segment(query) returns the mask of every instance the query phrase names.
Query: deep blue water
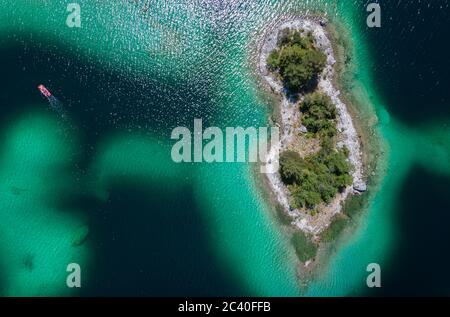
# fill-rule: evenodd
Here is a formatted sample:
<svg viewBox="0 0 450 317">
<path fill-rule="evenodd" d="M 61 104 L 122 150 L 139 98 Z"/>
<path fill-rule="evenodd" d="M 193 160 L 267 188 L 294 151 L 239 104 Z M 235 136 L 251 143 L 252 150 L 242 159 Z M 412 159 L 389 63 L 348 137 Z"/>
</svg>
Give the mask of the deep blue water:
<svg viewBox="0 0 450 317">
<path fill-rule="evenodd" d="M 445 128 L 450 119 L 450 59 L 448 53 L 450 49 L 450 2 L 445 0 L 427 1 L 399 1 L 379 1 L 382 9 L 382 27 L 370 29 L 364 25 L 365 14 L 360 14 L 361 26 L 367 37 L 373 62 L 370 66 L 373 72 L 377 91 L 391 117 L 410 129 L 426 132 L 421 127 Z M 442 174 L 427 167 L 427 162 L 416 162 L 409 170 L 401 185 L 400 195 L 396 201 L 394 223 L 396 230 L 392 253 L 383 269 L 383 287 L 379 290 L 366 290 L 367 295 L 449 295 L 450 277 L 447 273 L 450 257 L 448 253 L 450 238 L 448 226 L 450 222 L 450 177 L 446 174 Z M 433 140 L 433 136 L 429 134 L 429 142 L 441 142 Z"/>
<path fill-rule="evenodd" d="M 379 1 L 381 8 L 382 24 L 381 28 L 369 28 L 363 26 L 372 54 L 374 76 L 381 95 L 384 99 L 389 112 L 398 119 L 411 126 L 431 120 L 450 118 L 450 60 L 448 52 L 450 51 L 450 3 L 446 0 L 419 1 L 394 0 L 390 1 Z M 360 18 L 364 20 L 366 16 L 365 10 L 359 10 L 362 14 Z"/>
</svg>

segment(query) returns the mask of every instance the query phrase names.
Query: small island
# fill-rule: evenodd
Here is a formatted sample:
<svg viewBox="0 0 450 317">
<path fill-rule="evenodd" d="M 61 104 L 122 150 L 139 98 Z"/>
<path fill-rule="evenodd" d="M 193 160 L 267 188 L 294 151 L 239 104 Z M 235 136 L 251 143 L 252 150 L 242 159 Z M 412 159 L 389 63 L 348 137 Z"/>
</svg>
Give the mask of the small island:
<svg viewBox="0 0 450 317">
<path fill-rule="evenodd" d="M 279 79 L 284 85 L 287 95 L 297 99 L 302 93 L 302 100 L 299 104 L 299 109 L 301 113 L 297 138 L 302 140 L 304 144 L 309 146 L 309 153 L 305 153 L 300 147 L 294 147 L 281 153 L 280 162 L 280 173 L 284 184 L 288 186 L 291 196 L 290 204 L 294 208 L 306 208 L 315 213 L 320 203 L 330 203 L 337 193 L 343 191 L 345 187 L 352 184 L 351 167 L 348 161 L 348 150 L 344 147 L 337 149 L 336 144 L 337 129 L 336 124 L 337 110 L 329 96 L 317 89 L 318 78 L 324 69 L 326 62 L 326 55 L 315 47 L 314 38 L 309 31 L 306 35 L 301 31 L 284 28 L 278 39 L 278 47 L 271 52 L 267 60 L 268 67 Z"/>
<path fill-rule="evenodd" d="M 271 145 L 278 148 L 280 155 L 279 160 L 280 166 L 279 173 L 267 175 L 270 188 L 290 223 L 295 229 L 292 239 L 297 255 L 305 269 L 315 260 L 318 248 L 323 241 L 330 242 L 330 232 L 344 225 L 337 216 L 342 210 L 343 206 L 350 194 L 360 194 L 366 191 L 366 185 L 363 179 L 363 165 L 358 136 L 348 109 L 339 97 L 340 93 L 333 85 L 334 66 L 336 62 L 331 44 L 324 27 L 326 21 L 317 17 L 298 17 L 285 20 L 279 23 L 266 34 L 259 56 L 259 66 L 261 74 L 273 93 L 279 97 L 279 104 L 276 122 L 280 127 L 280 144 Z"/>
</svg>

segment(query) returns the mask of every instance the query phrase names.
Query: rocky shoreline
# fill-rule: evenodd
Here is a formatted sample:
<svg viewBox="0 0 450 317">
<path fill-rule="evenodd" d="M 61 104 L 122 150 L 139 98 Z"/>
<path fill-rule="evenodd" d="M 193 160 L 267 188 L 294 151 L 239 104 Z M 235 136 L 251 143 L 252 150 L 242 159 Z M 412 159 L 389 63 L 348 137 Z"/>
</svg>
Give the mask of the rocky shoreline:
<svg viewBox="0 0 450 317">
<path fill-rule="evenodd" d="M 279 95 L 281 99 L 278 111 L 279 111 L 280 140 L 279 144 L 273 144 L 268 156 L 268 162 L 275 162 L 278 154 L 294 144 L 297 134 L 304 132 L 304 127 L 299 125 L 301 115 L 297 103 L 287 98 L 282 83 L 267 70 L 266 60 L 271 51 L 277 47 L 278 34 L 283 29 L 288 28 L 312 33 L 318 48 L 325 53 L 327 59 L 326 66 L 319 79 L 318 90 L 326 94 L 330 97 L 338 112 L 337 124 L 338 134 L 337 147 L 346 147 L 349 151 L 348 159 L 352 166 L 353 184 L 345 189 L 342 193 L 338 193 L 331 203 L 321 205 L 318 213 L 314 215 L 304 209 L 293 209 L 289 203 L 290 193 L 282 181 L 279 173 L 267 174 L 269 184 L 278 202 L 292 219 L 292 224 L 304 232 L 311 235 L 314 239 L 318 239 L 320 233 L 330 225 L 334 216 L 341 212 L 342 204 L 349 195 L 364 192 L 366 188 L 363 173 L 363 166 L 361 148 L 358 136 L 348 109 L 339 97 L 340 91 L 333 86 L 334 66 L 336 62 L 331 43 L 324 27 L 327 22 L 324 18 L 306 16 L 285 18 L 279 21 L 265 34 L 260 46 L 258 65 L 260 74 L 271 91 Z"/>
</svg>

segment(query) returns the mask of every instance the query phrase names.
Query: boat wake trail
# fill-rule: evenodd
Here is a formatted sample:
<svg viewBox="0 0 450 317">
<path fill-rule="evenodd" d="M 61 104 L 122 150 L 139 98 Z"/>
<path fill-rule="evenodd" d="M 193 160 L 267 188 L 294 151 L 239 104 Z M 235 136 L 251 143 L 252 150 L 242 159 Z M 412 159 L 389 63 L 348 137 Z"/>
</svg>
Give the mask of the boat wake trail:
<svg viewBox="0 0 450 317">
<path fill-rule="evenodd" d="M 53 96 L 51 96 L 47 98 L 52 109 L 56 111 L 61 117 L 65 118 L 67 117 L 62 103 L 57 98 L 52 95 Z"/>
<path fill-rule="evenodd" d="M 63 119 L 67 119 L 67 115 L 64 109 L 62 102 L 59 101 L 56 97 L 52 95 L 48 89 L 43 85 L 39 85 L 38 88 L 42 95 L 47 99 L 49 103 L 51 108 L 57 112 Z"/>
</svg>

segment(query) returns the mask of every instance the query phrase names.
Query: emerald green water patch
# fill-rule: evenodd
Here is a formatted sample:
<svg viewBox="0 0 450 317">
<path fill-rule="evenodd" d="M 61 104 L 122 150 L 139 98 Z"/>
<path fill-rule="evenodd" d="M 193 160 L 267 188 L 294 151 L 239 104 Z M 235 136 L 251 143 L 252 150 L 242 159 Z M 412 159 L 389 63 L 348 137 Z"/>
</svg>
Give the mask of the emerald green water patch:
<svg viewBox="0 0 450 317">
<path fill-rule="evenodd" d="M 437 122 L 419 127 L 410 132 L 416 135 L 414 139 L 420 141 L 420 145 L 416 147 L 416 155 L 419 163 L 425 168 L 439 174 L 450 174 L 450 123 L 443 121 L 445 122 Z"/>
<path fill-rule="evenodd" d="M 163 183 L 172 182 L 184 182 L 189 179 L 189 172 L 186 165 L 175 164 L 170 158 L 171 148 L 169 144 L 160 142 L 151 136 L 135 133 L 131 134 L 117 133 L 106 138 L 100 144 L 97 155 L 95 154 L 89 173 L 90 180 L 94 191 L 98 189 L 105 189 L 110 181 L 109 177 L 124 177 L 150 180 Z M 103 197 L 105 194 L 98 193 Z"/>
<path fill-rule="evenodd" d="M 227 264 L 237 276 L 248 284 L 251 294 L 262 296 L 295 296 L 299 294 L 294 267 L 295 263 L 295 257 L 285 235 L 280 232 L 276 222 L 263 202 L 261 193 L 257 189 L 250 177 L 245 171 L 248 166 L 231 163 L 226 164 L 216 164 L 205 167 L 199 167 L 196 173 L 196 201 L 207 211 L 204 216 L 206 220 L 208 230 L 211 234 L 211 240 L 221 261 Z"/>
<path fill-rule="evenodd" d="M 238 278 L 233 270 L 222 259 L 216 244 L 217 232 L 206 223 L 209 210 L 203 209 L 201 203 L 195 200 L 198 191 L 194 181 L 196 177 L 191 164 L 177 164 L 170 160 L 170 146 L 145 135 L 121 133 L 111 136 L 101 144 L 89 174 L 94 181 L 93 186 L 100 201 L 89 206 L 93 210 L 92 221 L 96 229 L 93 233 L 93 245 L 99 250 L 96 255 L 95 279 L 83 293 L 85 295 L 164 295 L 181 296 L 187 294 L 202 296 L 244 294 L 251 294 L 245 282 L 246 278 Z M 105 288 L 106 283 L 112 286 Z"/>
<path fill-rule="evenodd" d="M 0 247 L 2 254 L 0 262 L 4 269 L 0 278 L 2 295 L 15 296 L 69 295 L 75 293 L 75 289 L 69 289 L 66 285 L 66 268 L 69 263 L 78 263 L 83 268 L 82 277 L 88 277 L 89 242 L 74 243 L 79 237 L 81 228 L 86 228 L 83 219 L 72 211 L 60 209 L 54 200 L 65 193 L 65 187 L 74 190 L 71 171 L 74 147 L 67 139 L 61 127 L 53 117 L 40 113 L 31 113 L 14 122 L 2 132 L 3 137 L 8 136 L 7 140 L 2 145 L 0 169 L 1 180 L 0 219 L 1 242 Z"/>
</svg>

